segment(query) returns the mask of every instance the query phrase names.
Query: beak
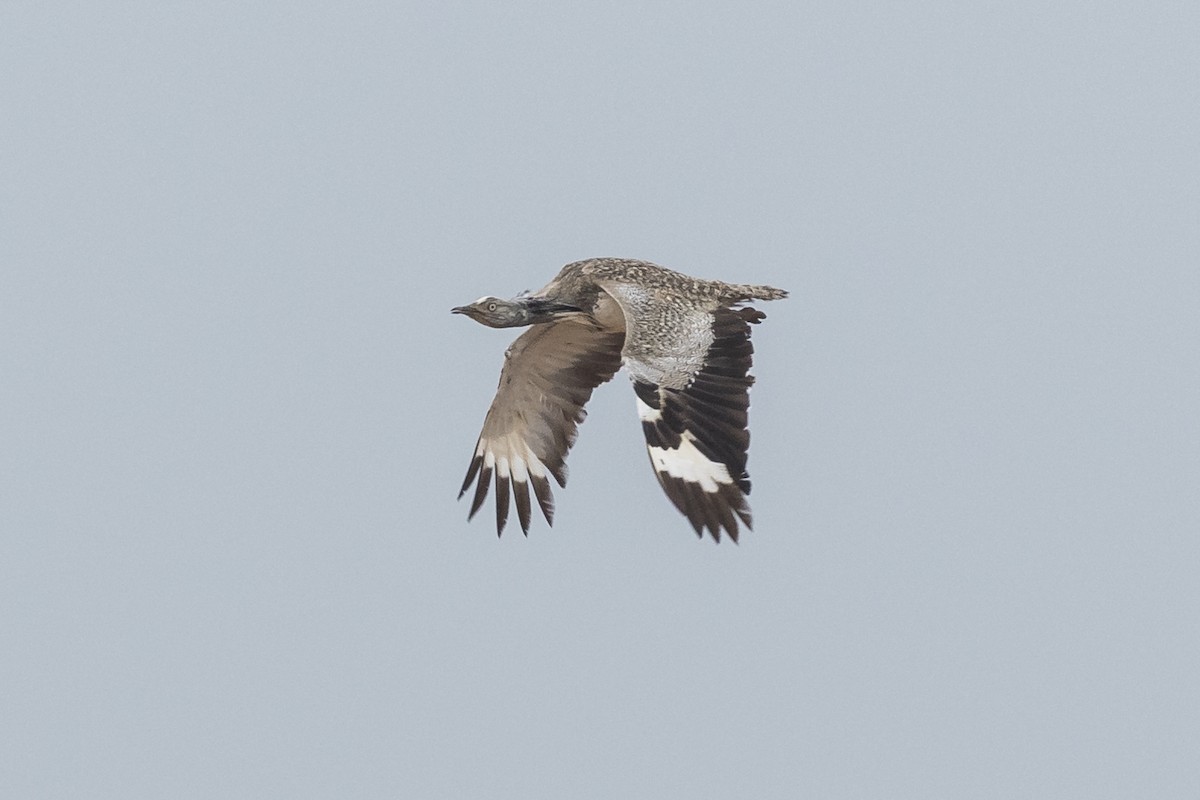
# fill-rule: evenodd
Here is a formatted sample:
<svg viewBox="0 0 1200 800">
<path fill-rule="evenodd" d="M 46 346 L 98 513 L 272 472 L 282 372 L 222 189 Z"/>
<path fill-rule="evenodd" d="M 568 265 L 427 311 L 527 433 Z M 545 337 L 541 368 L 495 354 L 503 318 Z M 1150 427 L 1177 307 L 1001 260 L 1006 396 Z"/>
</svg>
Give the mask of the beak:
<svg viewBox="0 0 1200 800">
<path fill-rule="evenodd" d="M 459 306 L 451 309 L 451 314 L 468 314 L 468 306 Z"/>
</svg>

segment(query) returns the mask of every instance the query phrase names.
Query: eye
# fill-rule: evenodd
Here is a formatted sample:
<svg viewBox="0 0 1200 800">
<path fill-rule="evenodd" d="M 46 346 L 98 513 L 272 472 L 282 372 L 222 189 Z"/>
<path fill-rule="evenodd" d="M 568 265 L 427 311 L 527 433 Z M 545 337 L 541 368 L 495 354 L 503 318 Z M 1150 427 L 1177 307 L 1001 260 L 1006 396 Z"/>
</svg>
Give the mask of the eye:
<svg viewBox="0 0 1200 800">
<path fill-rule="evenodd" d="M 495 312 L 497 308 L 497 304 L 494 302 L 489 302 L 486 307 L 488 312 Z"/>
</svg>

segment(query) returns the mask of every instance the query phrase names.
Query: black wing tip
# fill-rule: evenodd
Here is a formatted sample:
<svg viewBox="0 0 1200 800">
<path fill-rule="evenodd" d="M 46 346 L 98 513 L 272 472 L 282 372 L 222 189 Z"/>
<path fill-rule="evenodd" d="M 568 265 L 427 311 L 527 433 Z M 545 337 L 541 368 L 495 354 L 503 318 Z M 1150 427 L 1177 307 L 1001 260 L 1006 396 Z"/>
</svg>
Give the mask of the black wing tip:
<svg viewBox="0 0 1200 800">
<path fill-rule="evenodd" d="M 491 481 L 492 471 L 491 467 L 483 466 L 479 472 L 474 495 L 468 515 L 469 522 L 481 508 L 486 499 Z"/>
<path fill-rule="evenodd" d="M 519 523 L 523 533 L 527 538 L 530 525 L 531 511 L 531 506 L 529 494 L 529 486 L 526 481 L 512 480 L 512 491 L 517 509 Z"/>
<path fill-rule="evenodd" d="M 549 482 L 545 476 L 530 475 L 530 478 L 538 504 L 547 523 L 552 528 L 555 510 L 553 495 Z"/>
<path fill-rule="evenodd" d="M 739 522 L 749 530 L 753 530 L 751 511 L 744 495 L 735 484 L 721 484 L 717 491 L 707 491 L 698 483 L 654 471 L 667 497 L 688 522 L 699 538 L 703 539 L 706 532 L 716 544 L 722 540 L 722 530 L 733 543 L 739 543 L 741 532 Z"/>
<path fill-rule="evenodd" d="M 496 503 L 495 508 L 496 514 L 497 536 L 501 535 L 507 522 L 509 510 L 509 498 L 510 478 L 507 476 L 501 476 L 497 469 L 495 476 Z"/>
<path fill-rule="evenodd" d="M 495 504 L 497 537 L 501 537 L 507 525 L 510 497 L 516 508 L 519 525 L 523 534 L 527 537 L 532 526 L 532 504 L 530 496 L 530 484 L 539 508 L 548 525 L 553 528 L 555 505 L 549 481 L 545 476 L 529 475 L 529 482 L 514 480 L 510 477 L 502 478 L 494 468 L 483 466 L 483 456 L 476 456 L 473 460 L 465 481 L 457 497 L 461 500 L 474 484 L 475 490 L 467 518 L 470 522 L 482 508 L 493 483 L 496 491 Z"/>
<path fill-rule="evenodd" d="M 482 455 L 476 454 L 472 459 L 460 490 L 457 497 L 461 499 L 465 494 L 474 482 L 483 460 Z"/>
</svg>

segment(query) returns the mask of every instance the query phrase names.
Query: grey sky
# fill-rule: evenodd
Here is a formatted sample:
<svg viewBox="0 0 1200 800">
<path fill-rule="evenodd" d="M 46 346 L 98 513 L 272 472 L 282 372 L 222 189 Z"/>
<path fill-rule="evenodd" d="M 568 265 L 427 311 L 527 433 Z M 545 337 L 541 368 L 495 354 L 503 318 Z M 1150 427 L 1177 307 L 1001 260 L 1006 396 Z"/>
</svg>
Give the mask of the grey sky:
<svg viewBox="0 0 1200 800">
<path fill-rule="evenodd" d="M 819 3 L 262 5 L 6 3 L 0 18 L 0 605 L 0 795 L 7 797 L 880 797 L 1195 797 L 1200 795 L 1200 368 L 1200 12 L 1187 3 Z M 600 254 L 644 258 L 700 276 L 778 285 L 792 292 L 757 329 L 750 466 L 756 527 L 738 546 L 699 541 L 655 485 L 624 375 L 595 394 L 553 528 L 503 537 L 454 501 L 511 336 L 448 314 L 450 306 L 543 285 L 563 263 Z"/>
</svg>

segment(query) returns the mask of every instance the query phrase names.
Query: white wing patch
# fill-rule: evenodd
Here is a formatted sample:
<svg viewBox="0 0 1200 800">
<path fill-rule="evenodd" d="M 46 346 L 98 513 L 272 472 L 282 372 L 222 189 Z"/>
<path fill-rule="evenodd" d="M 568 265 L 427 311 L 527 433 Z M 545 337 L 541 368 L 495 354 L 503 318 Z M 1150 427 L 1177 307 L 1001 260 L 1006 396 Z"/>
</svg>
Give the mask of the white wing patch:
<svg viewBox="0 0 1200 800">
<path fill-rule="evenodd" d="M 635 398 L 638 414 L 641 421 L 652 423 L 657 422 L 662 416 L 661 411 L 655 409 L 648 405 L 639 397 L 635 394 Z"/>
<path fill-rule="evenodd" d="M 680 440 L 680 446 L 676 449 L 666 449 L 652 446 L 647 448 L 656 471 L 690 483 L 698 484 L 702 490 L 708 493 L 715 493 L 719 491 L 719 484 L 732 484 L 733 482 L 725 465 L 709 460 L 692 444 L 690 432 L 685 432 Z"/>
<path fill-rule="evenodd" d="M 704 456 L 694 444 L 694 438 L 690 431 L 685 431 L 680 438 L 680 445 L 676 448 L 666 448 L 655 446 L 647 446 L 655 471 L 691 483 L 698 484 L 704 492 L 714 493 L 720 490 L 718 484 L 731 484 L 733 481 L 725 465 L 711 460 Z M 663 417 L 661 411 L 650 406 L 635 395 L 636 404 L 640 420 L 645 423 L 655 423 Z"/>
<path fill-rule="evenodd" d="M 492 441 L 481 439 L 475 455 L 482 457 L 484 468 L 494 469 L 500 477 L 524 483 L 528 482 L 530 474 L 539 479 L 546 477 L 546 469 L 543 463 L 518 434 L 511 434 Z"/>
</svg>

